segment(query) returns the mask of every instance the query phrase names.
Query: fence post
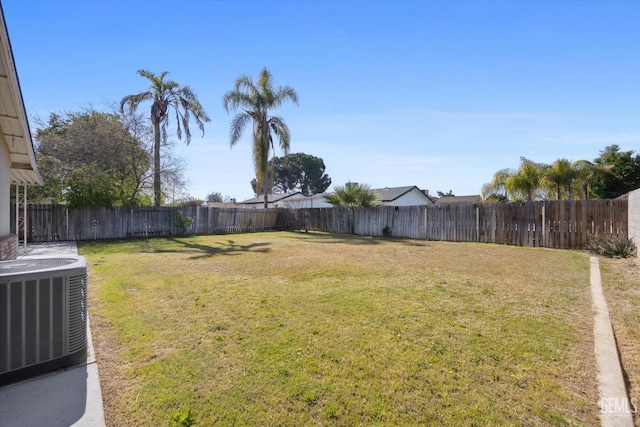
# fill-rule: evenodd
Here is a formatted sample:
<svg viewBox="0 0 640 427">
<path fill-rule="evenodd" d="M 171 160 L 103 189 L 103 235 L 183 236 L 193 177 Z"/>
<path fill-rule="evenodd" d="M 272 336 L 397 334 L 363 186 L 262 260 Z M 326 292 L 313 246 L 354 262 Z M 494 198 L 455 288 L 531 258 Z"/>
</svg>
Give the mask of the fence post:
<svg viewBox="0 0 640 427">
<path fill-rule="evenodd" d="M 610 234 L 613 235 L 614 235 L 614 212 L 613 201 L 610 200 L 608 204 L 609 206 L 609 212 L 610 230 Z M 25 238 L 25 243 L 26 241 L 26 236 Z"/>
<path fill-rule="evenodd" d="M 546 221 L 545 204 L 546 203 L 542 202 L 542 222 L 541 231 L 542 233 L 541 238 L 541 242 L 540 246 L 545 248 L 545 241 Z"/>
<path fill-rule="evenodd" d="M 496 243 L 497 220 L 497 212 L 494 206 L 491 210 L 492 211 L 491 218 L 491 243 Z"/>
<path fill-rule="evenodd" d="M 194 228 L 193 232 L 194 234 L 198 234 L 200 221 L 200 206 L 196 206 L 196 218 L 194 222 Z"/>
<path fill-rule="evenodd" d="M 476 206 L 476 241 L 479 242 L 480 240 L 480 229 L 479 210 L 479 206 Z"/>
</svg>

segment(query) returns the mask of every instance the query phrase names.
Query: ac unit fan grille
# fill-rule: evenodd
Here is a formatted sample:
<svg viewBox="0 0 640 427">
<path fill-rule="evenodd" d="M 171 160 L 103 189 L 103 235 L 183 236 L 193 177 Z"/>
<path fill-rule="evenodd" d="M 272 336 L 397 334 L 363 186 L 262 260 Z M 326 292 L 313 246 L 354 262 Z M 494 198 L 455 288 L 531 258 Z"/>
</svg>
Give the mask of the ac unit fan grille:
<svg viewBox="0 0 640 427">
<path fill-rule="evenodd" d="M 87 323 L 87 274 L 75 276 L 69 278 L 69 328 L 68 351 L 73 353 L 87 346 L 87 331 L 86 327 Z"/>
</svg>

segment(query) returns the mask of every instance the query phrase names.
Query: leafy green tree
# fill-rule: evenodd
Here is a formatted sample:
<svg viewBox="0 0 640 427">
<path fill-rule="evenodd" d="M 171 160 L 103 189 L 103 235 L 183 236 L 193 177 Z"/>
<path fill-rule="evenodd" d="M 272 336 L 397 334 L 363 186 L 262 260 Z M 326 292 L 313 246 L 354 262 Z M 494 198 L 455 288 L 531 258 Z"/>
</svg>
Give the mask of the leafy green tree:
<svg viewBox="0 0 640 427">
<path fill-rule="evenodd" d="M 594 160 L 593 164 L 598 166 L 601 169 L 595 178 L 592 188 L 593 193 L 596 197 L 604 199 L 615 198 L 630 191 L 640 188 L 640 155 L 634 155 L 634 151 L 628 151 L 622 152 L 617 144 L 605 147 L 599 157 Z"/>
<path fill-rule="evenodd" d="M 38 170 L 44 181 L 44 185 L 31 187 L 28 191 L 29 200 L 37 202 L 44 200 L 48 200 L 55 204 L 62 204 L 65 200 L 64 194 L 66 183 L 64 178 L 65 174 L 64 165 L 62 161 L 53 156 L 42 154 L 38 154 L 37 159 Z"/>
<path fill-rule="evenodd" d="M 270 150 L 275 149 L 273 141 L 274 134 L 278 139 L 280 147 L 287 155 L 290 147 L 290 132 L 285 122 L 281 117 L 269 115 L 269 111 L 278 107 L 288 100 L 298 104 L 298 96 L 294 89 L 288 86 L 272 87 L 271 74 L 266 67 L 260 72 L 257 84 L 248 75 L 242 75 L 236 79 L 234 89 L 226 93 L 223 97 L 223 106 L 227 112 L 242 110 L 232 118 L 230 133 L 230 146 L 234 146 L 242 136 L 245 128 L 250 121 L 253 125 L 253 140 L 252 151 L 257 183 L 263 190 L 264 198 L 264 208 L 268 208 L 268 196 L 270 187 L 268 162 Z"/>
<path fill-rule="evenodd" d="M 141 133 L 134 135 L 124 119 L 119 114 L 99 112 L 89 108 L 80 112 L 59 114 L 55 113 L 51 114 L 48 123 L 43 123 L 41 128 L 37 130 L 35 137 L 37 164 L 45 180 L 45 185 L 31 194 L 33 200 L 40 198 L 49 198 L 58 203 L 65 201 L 77 205 L 91 199 L 79 193 L 83 191 L 92 194 L 101 191 L 106 191 L 110 194 L 104 198 L 97 196 L 101 201 L 97 205 L 104 205 L 106 199 L 117 205 L 139 205 L 143 202 L 149 176 L 150 158 L 145 141 L 140 139 Z M 90 179 L 84 175 L 91 174 L 101 177 L 101 182 Z M 74 179 L 80 179 L 82 183 L 75 183 Z M 93 184 L 97 188 L 90 188 Z"/>
<path fill-rule="evenodd" d="M 177 200 L 177 205 L 180 206 L 201 206 L 204 202 L 204 200 L 200 199 L 197 198 L 189 195 L 182 199 L 178 201 Z"/>
<path fill-rule="evenodd" d="M 299 191 L 308 196 L 324 192 L 331 185 L 331 179 L 325 172 L 325 164 L 321 158 L 303 153 L 294 153 L 284 157 L 276 157 L 274 160 L 274 176 L 273 193 L 279 193 L 293 191 Z"/>
<path fill-rule="evenodd" d="M 293 153 L 286 156 L 272 158 L 271 167 L 268 173 L 270 185 L 270 191 L 275 194 L 285 193 L 292 191 L 299 191 L 308 196 L 324 192 L 331 185 L 331 179 L 325 172 L 326 166 L 321 158 L 303 153 Z M 257 196 L 260 192 L 257 181 L 254 177 L 250 182 L 251 188 Z"/>
<path fill-rule="evenodd" d="M 210 122 L 209 117 L 196 96 L 189 86 L 183 86 L 172 80 L 164 80 L 168 72 L 164 71 L 157 75 L 149 71 L 142 69 L 137 73 L 151 82 L 149 88 L 143 92 L 123 97 L 120 103 L 120 112 L 125 113 L 125 106 L 134 112 L 141 103 L 151 102 L 151 109 L 150 118 L 153 128 L 154 141 L 153 156 L 153 183 L 154 203 L 156 207 L 160 206 L 162 198 L 161 187 L 161 142 L 167 142 L 167 128 L 169 124 L 171 110 L 175 115 L 177 127 L 176 136 L 181 140 L 183 130 L 187 146 L 191 141 L 190 122 L 193 119 L 204 136 L 204 122 Z"/>
<path fill-rule="evenodd" d="M 594 197 L 593 190 L 593 184 L 597 181 L 600 174 L 604 172 L 604 168 L 587 160 L 579 160 L 572 163 L 575 171 L 576 171 L 576 185 L 578 186 L 581 198 L 587 200 Z"/>
<path fill-rule="evenodd" d="M 328 195 L 324 196 L 327 201 L 334 206 L 339 207 L 345 207 L 349 208 L 356 207 L 372 207 L 377 205 L 377 195 L 368 185 L 351 182 L 347 182 L 344 186 L 336 186 L 333 193 Z"/>
<path fill-rule="evenodd" d="M 217 192 L 214 192 L 207 195 L 206 200 L 208 202 L 223 202 L 223 197 L 221 193 Z"/>
<path fill-rule="evenodd" d="M 438 197 L 446 197 L 455 196 L 455 194 L 450 190 L 447 192 L 446 193 L 439 190 L 437 192 Z"/>
<path fill-rule="evenodd" d="M 95 206 L 102 207 L 110 207 L 118 204 L 118 189 L 114 186 L 114 182 L 108 172 L 99 168 L 96 164 L 77 167 L 71 171 L 68 182 L 69 182 L 66 195 L 67 205 L 71 207 Z"/>
</svg>

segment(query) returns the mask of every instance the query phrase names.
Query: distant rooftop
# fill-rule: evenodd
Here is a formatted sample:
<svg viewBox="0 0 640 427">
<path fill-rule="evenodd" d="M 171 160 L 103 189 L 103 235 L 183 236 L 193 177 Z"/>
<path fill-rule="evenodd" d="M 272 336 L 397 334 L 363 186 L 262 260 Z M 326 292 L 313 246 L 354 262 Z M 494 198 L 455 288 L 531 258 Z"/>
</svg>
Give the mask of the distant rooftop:
<svg viewBox="0 0 640 427">
<path fill-rule="evenodd" d="M 399 198 L 415 189 L 422 194 L 428 199 L 433 201 L 425 191 L 421 190 L 416 186 L 405 186 L 401 187 L 389 187 L 374 189 L 371 190 L 376 194 L 378 202 L 386 203 L 391 202 Z M 272 194 L 268 194 L 268 203 L 275 203 L 287 199 L 291 201 L 296 200 L 306 200 L 311 198 L 316 199 L 322 199 L 326 196 L 334 193 L 330 192 L 320 193 L 310 196 L 306 196 L 300 191 L 295 192 Z M 259 195 L 259 196 L 245 200 L 238 203 L 248 205 L 264 203 L 264 195 Z"/>
<path fill-rule="evenodd" d="M 435 200 L 436 204 L 450 204 L 473 203 L 481 203 L 482 199 L 480 195 L 469 195 L 465 196 L 446 196 L 440 197 Z"/>
<path fill-rule="evenodd" d="M 295 192 L 288 193 L 268 194 L 268 203 L 274 203 L 293 196 L 298 195 L 303 195 L 299 190 Z M 252 198 L 239 202 L 241 204 L 257 204 L 264 203 L 264 195 L 259 195 L 259 196 Z"/>
</svg>

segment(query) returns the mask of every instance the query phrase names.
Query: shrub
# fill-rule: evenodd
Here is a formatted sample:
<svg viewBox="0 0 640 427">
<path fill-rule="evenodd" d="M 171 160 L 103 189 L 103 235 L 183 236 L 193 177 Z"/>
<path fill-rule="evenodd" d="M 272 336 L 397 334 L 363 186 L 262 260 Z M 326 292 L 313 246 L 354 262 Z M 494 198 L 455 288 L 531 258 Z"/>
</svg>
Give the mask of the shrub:
<svg viewBox="0 0 640 427">
<path fill-rule="evenodd" d="M 624 237 L 608 236 L 601 237 L 598 237 L 589 244 L 588 247 L 589 251 L 595 254 L 615 258 L 627 258 L 635 255 L 637 250 L 636 246 L 632 239 Z"/>
<path fill-rule="evenodd" d="M 193 223 L 193 218 L 184 216 L 181 211 L 178 211 L 175 218 L 174 223 L 177 230 L 178 234 L 182 235 L 186 233 L 187 228 Z"/>
</svg>

